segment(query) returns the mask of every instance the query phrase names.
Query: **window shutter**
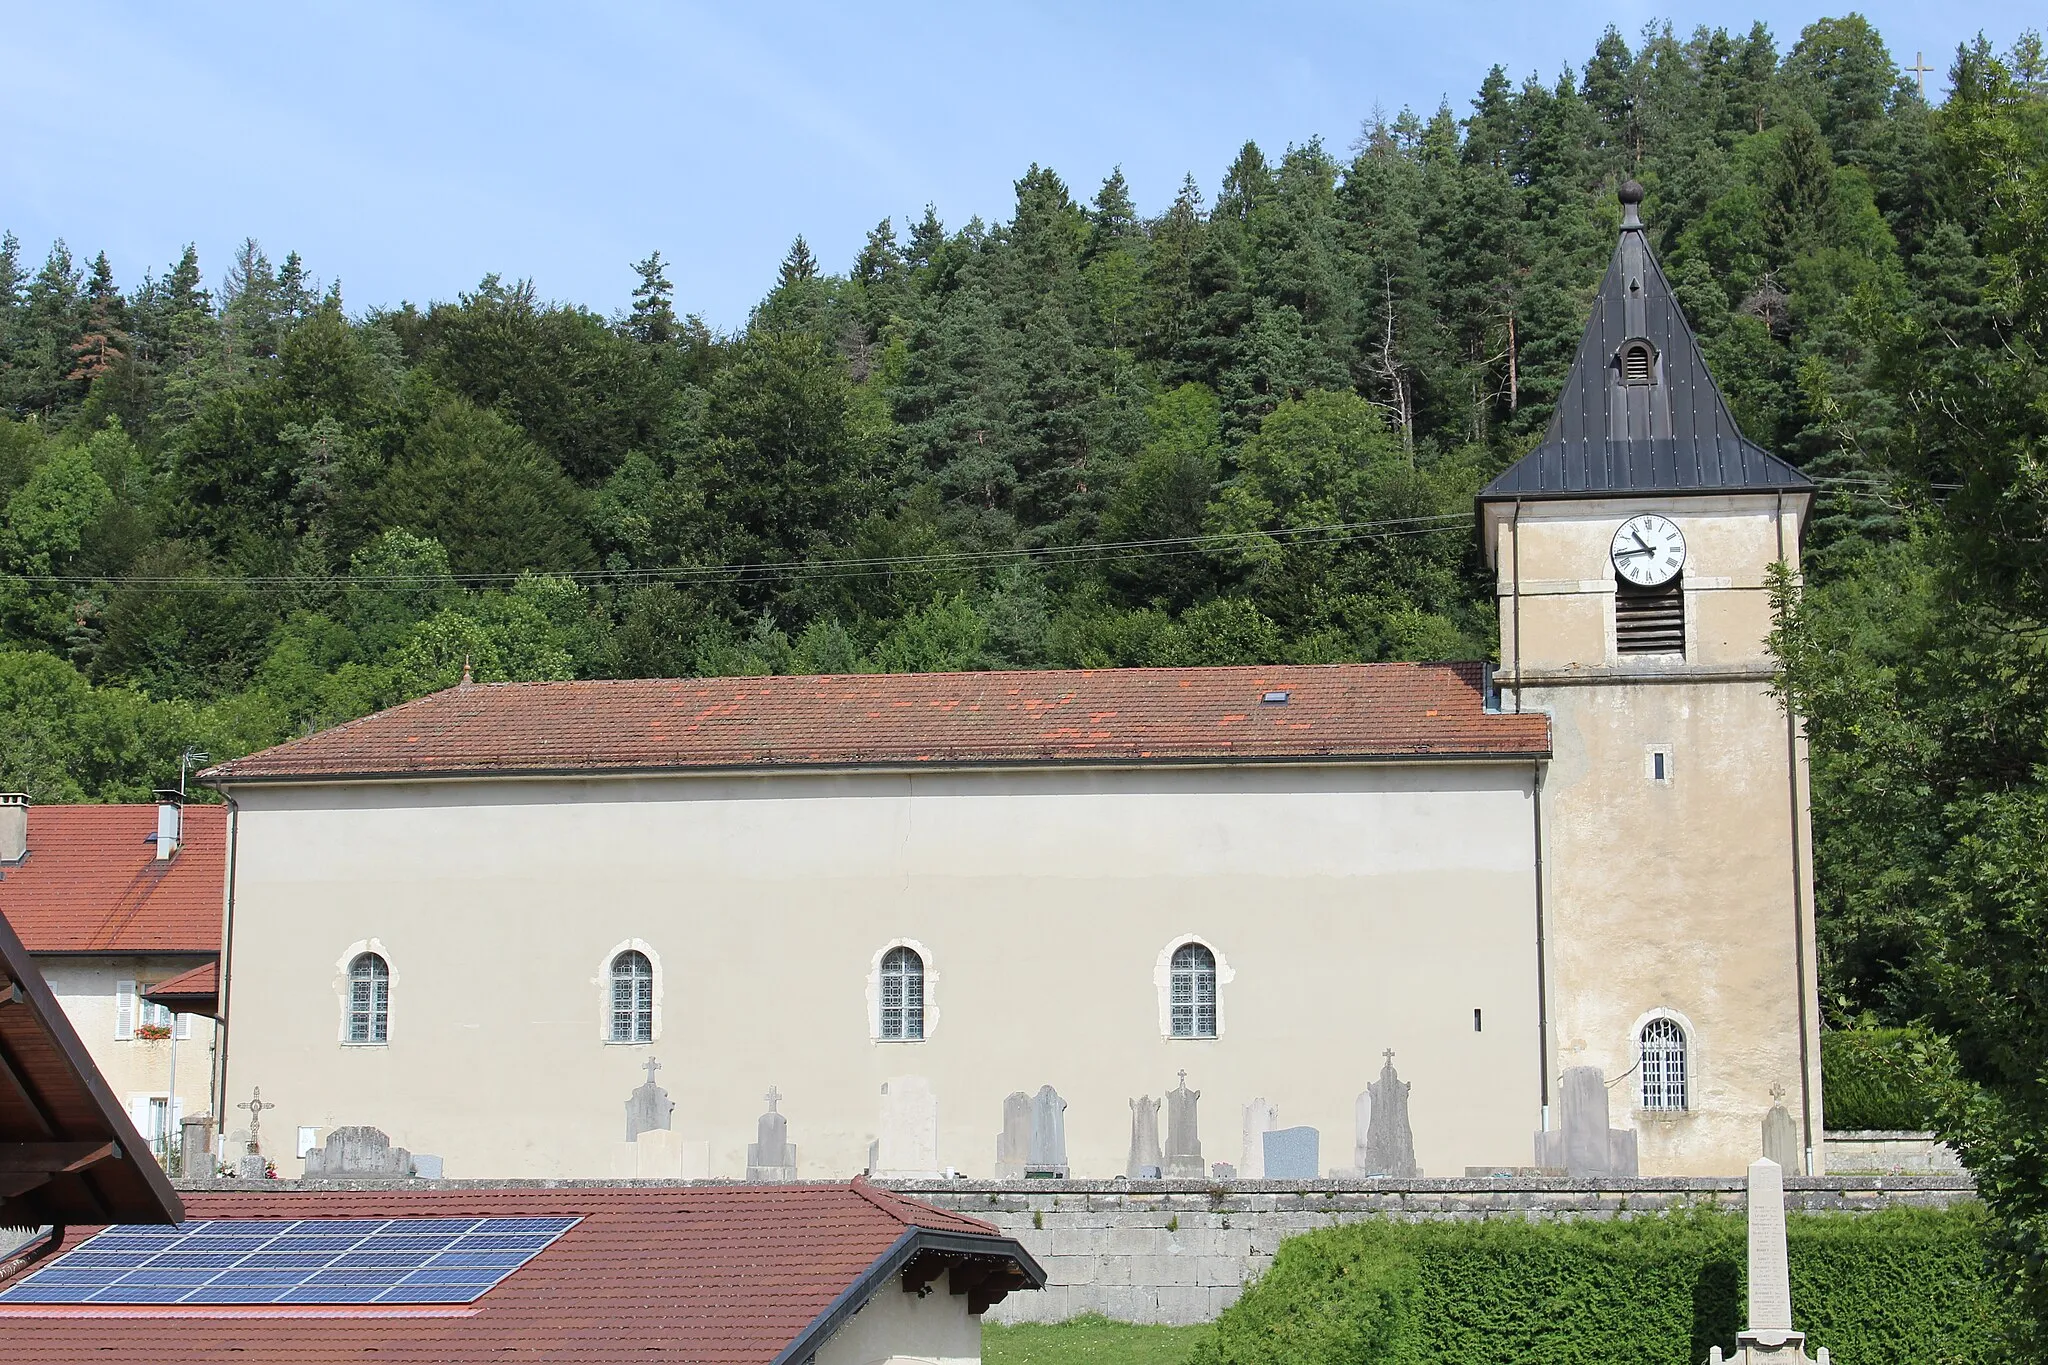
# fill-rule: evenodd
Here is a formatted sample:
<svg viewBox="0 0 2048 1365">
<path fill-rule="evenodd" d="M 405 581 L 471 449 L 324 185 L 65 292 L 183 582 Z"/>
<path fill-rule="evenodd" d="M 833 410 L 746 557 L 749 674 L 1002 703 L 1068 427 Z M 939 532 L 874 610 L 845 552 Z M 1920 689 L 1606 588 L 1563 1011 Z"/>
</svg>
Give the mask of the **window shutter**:
<svg viewBox="0 0 2048 1365">
<path fill-rule="evenodd" d="M 116 982 L 115 1001 L 116 1016 L 115 1023 L 115 1038 L 122 1040 L 128 1040 L 134 1038 L 137 1000 L 137 983 L 131 979 Z"/>
<path fill-rule="evenodd" d="M 191 1029 L 192 1015 L 180 1013 L 175 1016 L 175 1038 L 182 1040 L 189 1040 L 191 1036 Z"/>
<path fill-rule="evenodd" d="M 151 1099 L 145 1096 L 131 1098 L 128 1104 L 129 1117 L 138 1134 L 146 1140 L 151 1140 L 154 1136 L 150 1130 Z"/>
</svg>

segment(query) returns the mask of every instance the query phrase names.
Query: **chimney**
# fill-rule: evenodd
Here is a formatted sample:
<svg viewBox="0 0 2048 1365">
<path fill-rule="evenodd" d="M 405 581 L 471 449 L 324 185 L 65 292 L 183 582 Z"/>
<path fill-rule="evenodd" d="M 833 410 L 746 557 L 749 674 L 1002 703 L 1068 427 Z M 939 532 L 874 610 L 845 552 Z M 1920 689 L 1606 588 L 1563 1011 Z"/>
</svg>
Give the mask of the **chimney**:
<svg viewBox="0 0 2048 1365">
<path fill-rule="evenodd" d="M 27 820 L 29 805 L 29 796 L 19 793 L 0 793 L 0 863 L 17 864 L 27 855 Z"/>
<path fill-rule="evenodd" d="M 158 860 L 170 859 L 177 851 L 181 843 L 182 825 L 181 794 L 175 790 L 160 790 L 156 792 L 158 820 L 154 854 Z"/>
</svg>

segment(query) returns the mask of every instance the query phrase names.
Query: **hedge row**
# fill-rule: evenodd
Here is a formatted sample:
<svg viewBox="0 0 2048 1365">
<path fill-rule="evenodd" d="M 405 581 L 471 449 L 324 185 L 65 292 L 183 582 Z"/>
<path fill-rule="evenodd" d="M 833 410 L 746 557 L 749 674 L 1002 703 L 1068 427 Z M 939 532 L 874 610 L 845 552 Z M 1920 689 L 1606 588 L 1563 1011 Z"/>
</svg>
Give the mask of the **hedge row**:
<svg viewBox="0 0 2048 1365">
<path fill-rule="evenodd" d="M 1746 1232 L 1742 1214 L 1701 1211 L 1606 1222 L 1355 1222 L 1286 1241 L 1270 1269 L 1195 1347 L 1189 1365 L 1489 1365 L 1697 1365 L 1716 1343 L 1731 1352 L 1743 1320 Z M 1921 1361 L 1971 1365 L 1999 1359 L 2001 1299 L 1983 1270 L 1981 1210 L 1972 1203 L 1943 1211 L 1895 1209 L 1868 1215 L 1792 1216 L 1788 1233 L 1795 1324 L 1840 1361 Z"/>
<path fill-rule="evenodd" d="M 1946 1043 L 1937 1036 L 1918 1029 L 1864 1028 L 1824 1032 L 1822 1038 L 1824 1128 L 1831 1129 L 1927 1129 L 1933 1126 L 1939 1089 L 1953 1072 L 1953 1059 Z"/>
</svg>

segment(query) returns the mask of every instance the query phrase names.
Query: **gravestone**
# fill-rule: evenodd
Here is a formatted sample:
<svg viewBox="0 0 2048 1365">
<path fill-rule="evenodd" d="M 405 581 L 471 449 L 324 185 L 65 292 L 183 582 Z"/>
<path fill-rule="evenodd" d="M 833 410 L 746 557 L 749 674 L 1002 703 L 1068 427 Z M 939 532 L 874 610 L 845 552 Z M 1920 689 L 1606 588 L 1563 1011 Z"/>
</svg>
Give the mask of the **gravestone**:
<svg viewBox="0 0 2048 1365">
<path fill-rule="evenodd" d="M 1264 1178 L 1271 1180 L 1315 1180 L 1319 1174 L 1319 1133 L 1314 1127 L 1299 1126 L 1265 1132 L 1262 1136 L 1262 1155 L 1264 1166 Z"/>
<path fill-rule="evenodd" d="M 1394 1052 L 1390 1049 L 1384 1053 L 1384 1065 L 1378 1081 L 1368 1086 L 1370 1119 L 1365 1142 L 1366 1150 L 1362 1173 L 1405 1179 L 1419 1178 L 1420 1171 L 1416 1163 L 1408 1107 L 1410 1084 L 1399 1079 L 1393 1064 Z"/>
<path fill-rule="evenodd" d="M 1050 1085 L 1044 1085 L 1037 1093 L 1032 1102 L 1029 1158 L 1025 1174 L 1026 1178 L 1047 1178 L 1064 1179 L 1069 1175 L 1064 1126 L 1065 1102 Z"/>
<path fill-rule="evenodd" d="M 1237 1171 L 1234 1164 L 1226 1162 L 1217 1162 L 1211 1166 L 1211 1177 L 1217 1180 L 1233 1180 L 1237 1178 Z"/>
<path fill-rule="evenodd" d="M 1003 1129 L 999 1135 L 996 1162 L 996 1174 L 999 1179 L 1023 1179 L 1030 1157 L 1033 1105 L 1032 1098 L 1026 1091 L 1011 1092 L 1004 1100 Z"/>
<path fill-rule="evenodd" d="M 1242 1155 L 1238 1165 L 1239 1179 L 1264 1179 L 1264 1134 L 1277 1128 L 1277 1108 L 1262 1097 L 1258 1097 L 1244 1106 L 1242 1113 Z"/>
<path fill-rule="evenodd" d="M 437 1181 L 444 1178 L 444 1164 L 442 1156 L 415 1152 L 412 1157 L 413 1174 L 417 1179 Z"/>
<path fill-rule="evenodd" d="M 1201 1179 L 1205 1173 L 1197 1123 L 1197 1105 L 1202 1093 L 1189 1090 L 1185 1084 L 1186 1071 L 1180 1071 L 1178 1087 L 1166 1095 L 1167 1121 L 1168 1125 L 1165 1155 L 1165 1174 L 1170 1179 Z"/>
<path fill-rule="evenodd" d="M 360 1179 L 383 1180 L 411 1178 L 413 1171 L 412 1156 L 405 1148 L 392 1146 L 387 1135 L 373 1126 L 343 1126 L 330 1131 L 323 1146 L 310 1149 L 306 1152 L 304 1178 L 308 1180 L 339 1179 Z"/>
<path fill-rule="evenodd" d="M 1535 1155 L 1538 1168 L 1559 1169 L 1574 1177 L 1585 1178 L 1613 1175 L 1633 1177 L 1638 1174 L 1637 1134 L 1632 1130 L 1612 1129 L 1608 1126 L 1608 1091 L 1600 1068 L 1589 1066 L 1567 1067 L 1559 1084 L 1560 1128 L 1536 1134 Z"/>
<path fill-rule="evenodd" d="M 1354 1101 L 1354 1150 L 1353 1173 L 1359 1175 L 1371 1175 L 1367 1154 L 1371 1128 L 1372 1100 L 1371 1086 L 1360 1092 Z"/>
<path fill-rule="evenodd" d="M 1798 1172 L 1803 1169 L 1798 1130 L 1795 1122 L 1782 1102 L 1784 1087 L 1774 1084 L 1772 1091 L 1775 1103 L 1765 1116 L 1762 1125 L 1762 1155 L 1776 1163 L 1785 1171 Z"/>
<path fill-rule="evenodd" d="M 642 1132 L 670 1129 L 674 1105 L 666 1091 L 657 1085 L 654 1078 L 662 1064 L 650 1056 L 644 1063 L 647 1073 L 646 1081 L 632 1091 L 626 1103 L 626 1142 L 634 1142 Z"/>
<path fill-rule="evenodd" d="M 1132 1179 L 1155 1179 L 1163 1176 L 1165 1163 L 1160 1147 L 1158 1128 L 1160 1102 L 1146 1095 L 1130 1101 L 1131 1113 L 1131 1138 L 1125 1174 Z"/>
<path fill-rule="evenodd" d="M 184 1179 L 210 1179 L 216 1175 L 215 1157 L 212 1148 L 212 1115 L 183 1116 L 180 1125 L 179 1163 L 178 1176 Z"/>
<path fill-rule="evenodd" d="M 796 1181 L 796 1147 L 788 1142 L 786 1120 L 778 1111 L 780 1094 L 772 1085 L 765 1097 L 768 1108 L 757 1120 L 757 1140 L 748 1146 L 746 1180 L 750 1182 L 792 1182 Z"/>
<path fill-rule="evenodd" d="M 235 1106 L 252 1113 L 246 1150 L 237 1163 L 236 1174 L 239 1179 L 264 1179 L 270 1177 L 269 1164 L 260 1147 L 260 1119 L 263 1112 L 276 1108 L 275 1104 L 262 1101 L 260 1087 L 255 1087 L 250 1102 Z"/>
<path fill-rule="evenodd" d="M 891 1178 L 938 1178 L 944 1174 L 938 1160 L 938 1111 L 936 1097 L 927 1078 L 912 1075 L 889 1078 L 881 1088 L 882 1103 L 873 1161 L 874 1175 Z"/>
</svg>

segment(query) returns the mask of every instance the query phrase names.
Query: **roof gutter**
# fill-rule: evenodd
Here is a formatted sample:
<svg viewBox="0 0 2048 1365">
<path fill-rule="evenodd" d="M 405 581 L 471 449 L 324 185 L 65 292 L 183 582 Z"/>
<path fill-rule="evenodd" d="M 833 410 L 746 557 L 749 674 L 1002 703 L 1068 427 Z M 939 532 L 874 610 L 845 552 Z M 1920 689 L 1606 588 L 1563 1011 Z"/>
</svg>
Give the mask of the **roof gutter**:
<svg viewBox="0 0 2048 1365">
<path fill-rule="evenodd" d="M 654 776 L 727 776 L 901 774 L 964 771 L 972 772 L 1128 769 L 1132 770 L 1310 766 L 1415 765 L 1482 763 L 1520 763 L 1553 757 L 1548 742 L 1543 747 L 1442 753 L 1405 751 L 1288 755 L 1208 755 L 1197 758 L 1087 757 L 1016 759 L 802 763 L 750 762 L 613 766 L 548 766 L 391 771 L 381 770 L 251 775 L 216 773 L 200 775 L 203 784 L 224 793 L 237 786 L 326 785 L 388 781 L 420 782 L 493 779 L 634 778 Z"/>
<path fill-rule="evenodd" d="M 910 1226 L 853 1284 L 843 1291 L 779 1352 L 770 1365 L 802 1365 L 921 1252 L 928 1250 L 983 1256 L 1006 1256 L 1023 1271 L 1029 1288 L 1042 1289 L 1047 1277 L 1043 1269 L 1014 1238 L 950 1233 Z"/>
</svg>

